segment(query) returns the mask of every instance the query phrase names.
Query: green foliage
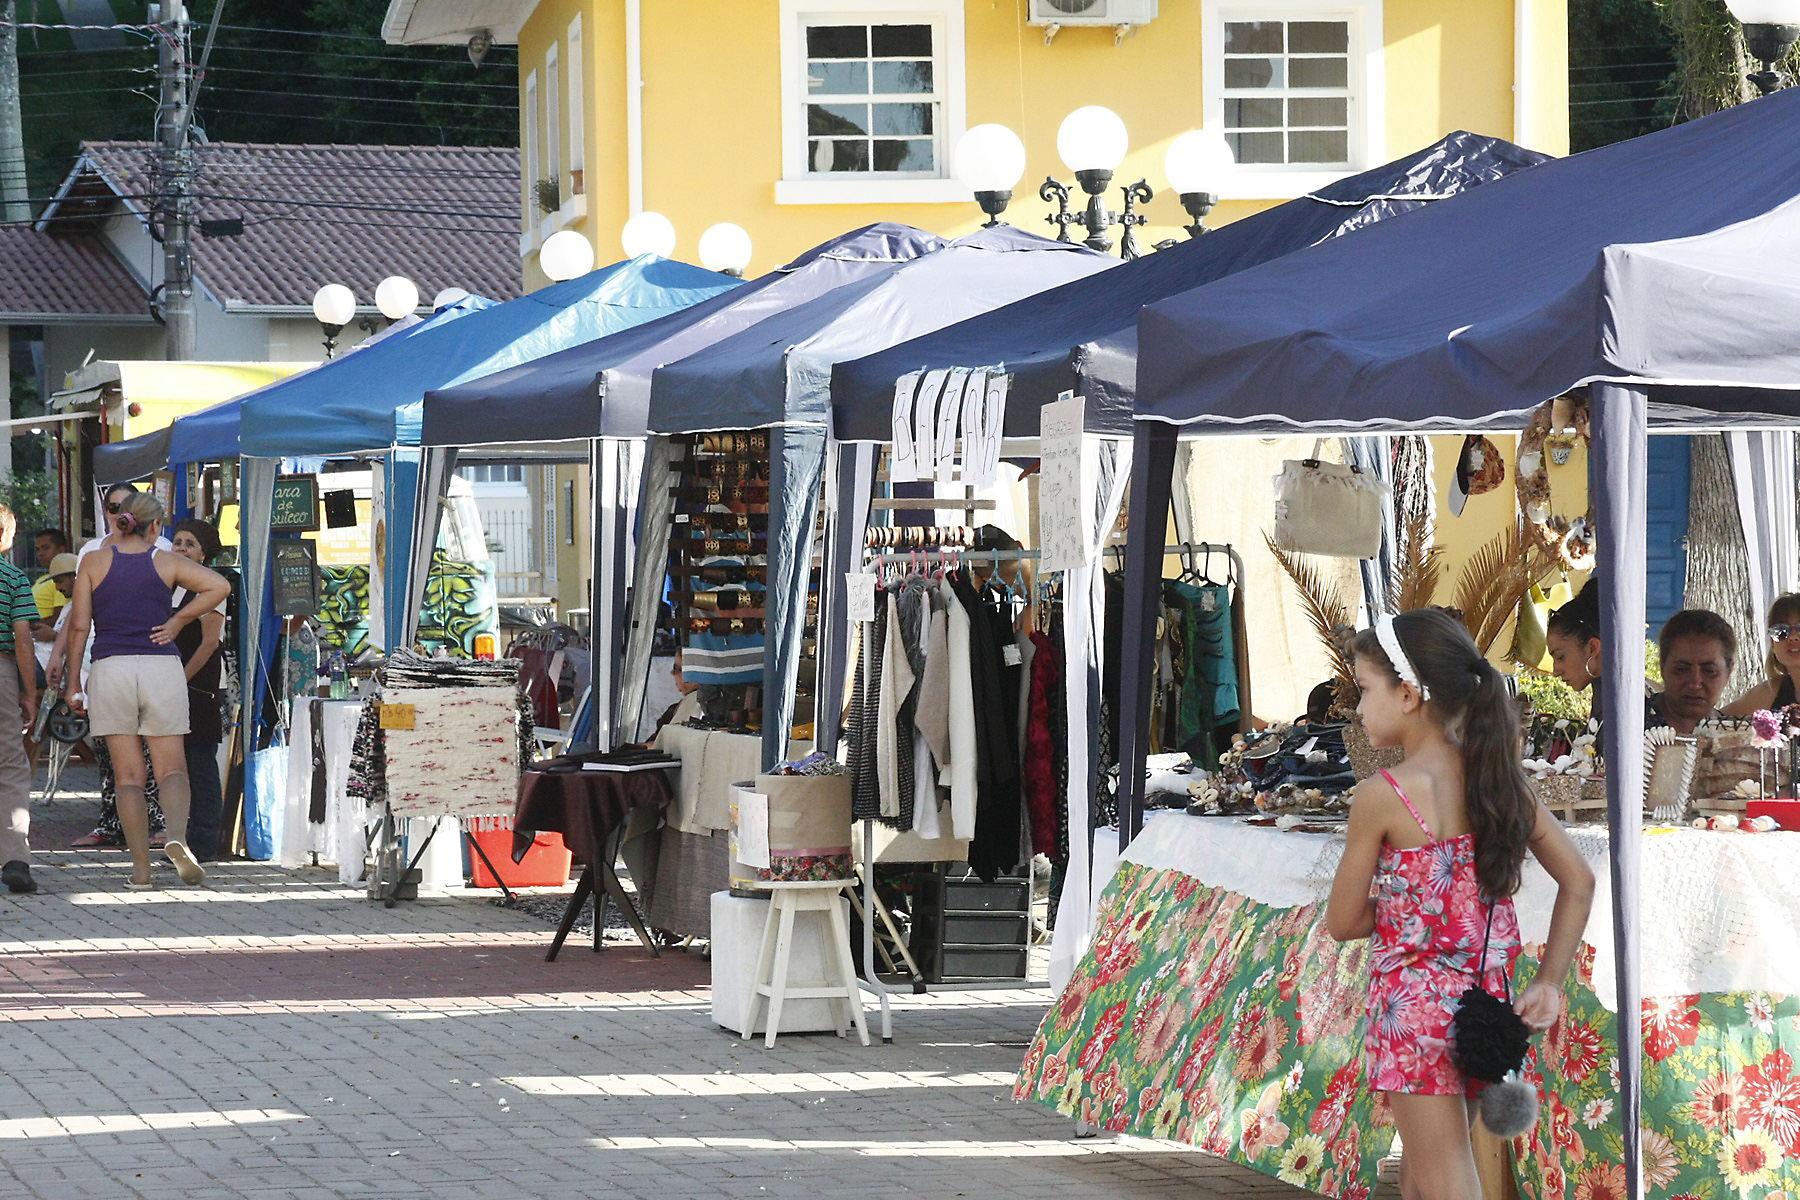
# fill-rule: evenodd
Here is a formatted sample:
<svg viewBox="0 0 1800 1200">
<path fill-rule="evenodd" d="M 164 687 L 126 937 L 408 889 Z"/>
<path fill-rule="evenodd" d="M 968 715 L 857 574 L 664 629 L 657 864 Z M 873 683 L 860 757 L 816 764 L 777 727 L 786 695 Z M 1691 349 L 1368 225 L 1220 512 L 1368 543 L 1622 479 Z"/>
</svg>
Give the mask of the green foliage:
<svg viewBox="0 0 1800 1200">
<path fill-rule="evenodd" d="M 1585 721 L 1591 713 L 1591 690 L 1575 691 L 1554 675 L 1531 668 L 1521 668 L 1515 676 L 1518 691 L 1530 699 L 1536 711 L 1558 717 L 1575 718 Z"/>
<path fill-rule="evenodd" d="M 1673 79 L 1676 66 L 1672 33 L 1664 26 L 1652 0 L 1569 0 L 1570 123 L 1571 150 L 1576 152 L 1634 137 L 1672 124 L 1674 110 Z"/>
<path fill-rule="evenodd" d="M 350 0 L 273 4 L 228 0 L 197 104 L 194 126 L 212 141 L 343 144 L 516 146 L 519 126 L 516 47 L 495 45 L 478 72 L 461 46 L 389 47 L 378 36 L 387 4 Z M 152 138 L 156 119 L 156 53 L 152 41 L 136 34 L 84 35 L 79 48 L 67 31 L 22 31 L 19 48 L 23 114 L 31 195 L 38 209 L 70 170 L 81 141 Z M 193 54 L 198 61 L 216 0 L 189 0 Z M 18 0 L 20 20 L 57 24 L 65 19 L 54 0 Z M 147 21 L 145 0 L 112 0 L 113 13 L 123 23 Z"/>
<path fill-rule="evenodd" d="M 1676 120 L 1688 120 L 1730 107 L 1755 97 L 1755 88 L 1746 81 L 1746 72 L 1760 69 L 1760 64 L 1752 65 L 1743 49 L 1741 28 L 1722 0 L 1654 0 L 1674 43 L 1680 68 L 1675 114 Z M 1800 71 L 1800 45 L 1776 67 L 1791 76 Z"/>
<path fill-rule="evenodd" d="M 56 480 L 53 475 L 39 471 L 15 471 L 11 479 L 0 487 L 0 503 L 4 503 L 15 514 L 18 532 L 15 537 L 28 541 L 32 531 L 55 525 L 55 506 Z"/>
</svg>

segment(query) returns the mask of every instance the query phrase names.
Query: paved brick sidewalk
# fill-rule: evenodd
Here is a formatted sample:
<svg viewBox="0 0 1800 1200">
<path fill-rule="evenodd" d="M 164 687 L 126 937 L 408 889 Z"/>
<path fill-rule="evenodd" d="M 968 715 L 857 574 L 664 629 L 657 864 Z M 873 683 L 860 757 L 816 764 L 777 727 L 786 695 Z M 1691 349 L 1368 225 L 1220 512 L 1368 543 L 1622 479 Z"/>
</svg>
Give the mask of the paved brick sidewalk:
<svg viewBox="0 0 1800 1200">
<path fill-rule="evenodd" d="M 260 864 L 225 864 L 200 888 L 129 894 L 124 853 L 61 850 L 93 822 L 92 795 L 36 811 L 38 896 L 0 896 L 0 1035 L 6 1082 L 0 1090 L 0 1195 L 69 1200 L 373 1197 L 485 1198 L 618 1196 L 635 1198 L 940 1196 L 1043 1200 L 1058 1197 L 1292 1197 L 1305 1193 L 1213 1158 L 1152 1143 L 1072 1138 L 1070 1123 L 1010 1099 L 1010 1076 L 1048 998 L 1044 993 L 951 993 L 898 1003 L 894 1045 L 863 1047 L 831 1037 L 785 1037 L 769 1052 L 717 1028 L 708 1017 L 707 963 L 695 954 L 669 953 L 659 960 L 622 942 L 597 955 L 573 942 L 554 965 L 542 961 L 551 929 L 474 893 L 430 896 L 386 911 L 321 871 L 286 872 Z"/>
</svg>

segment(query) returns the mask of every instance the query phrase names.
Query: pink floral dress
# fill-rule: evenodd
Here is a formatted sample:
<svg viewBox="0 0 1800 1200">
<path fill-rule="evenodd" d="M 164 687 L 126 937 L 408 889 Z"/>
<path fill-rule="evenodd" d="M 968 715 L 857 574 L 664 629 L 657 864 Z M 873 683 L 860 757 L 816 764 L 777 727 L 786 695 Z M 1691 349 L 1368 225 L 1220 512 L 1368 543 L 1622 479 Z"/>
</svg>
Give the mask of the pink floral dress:
<svg viewBox="0 0 1800 1200">
<path fill-rule="evenodd" d="M 1463 1077 L 1449 1054 L 1452 1017 L 1464 990 L 1472 983 L 1487 935 L 1485 987 L 1497 997 L 1506 996 L 1506 979 L 1521 943 L 1514 906 L 1509 896 L 1495 901 L 1488 932 L 1488 902 L 1476 878 L 1473 834 L 1437 840 L 1392 776 L 1381 772 L 1424 832 L 1428 844 L 1410 849 L 1383 844 L 1375 878 L 1375 931 L 1371 942 L 1372 978 L 1368 1000 L 1367 1073 L 1371 1090 L 1426 1095 L 1474 1095 L 1484 1084 Z"/>
</svg>

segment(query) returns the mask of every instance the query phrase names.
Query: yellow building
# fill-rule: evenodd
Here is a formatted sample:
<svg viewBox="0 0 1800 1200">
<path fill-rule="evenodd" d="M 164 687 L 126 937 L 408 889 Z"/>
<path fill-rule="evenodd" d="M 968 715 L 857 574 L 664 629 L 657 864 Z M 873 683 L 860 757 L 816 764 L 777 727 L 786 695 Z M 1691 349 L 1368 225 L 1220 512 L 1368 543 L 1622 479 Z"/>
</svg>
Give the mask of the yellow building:
<svg viewBox="0 0 1800 1200">
<path fill-rule="evenodd" d="M 1214 129 L 1231 141 L 1239 161 L 1209 188 L 1222 198 L 1209 223 L 1228 221 L 1417 149 L 1458 128 L 1507 138 L 1553 155 L 1567 152 L 1566 3 L 1554 0 L 722 0 L 392 0 L 383 29 L 390 43 L 454 42 L 483 37 L 519 45 L 522 163 L 520 248 L 528 286 L 542 283 L 535 252 L 549 234 L 567 227 L 589 237 L 602 264 L 620 258 L 620 228 L 645 209 L 665 214 L 677 229 L 676 257 L 696 261 L 699 234 L 714 223 L 733 221 L 752 235 L 754 276 L 833 235 L 878 220 L 901 221 L 947 235 L 970 231 L 984 219 L 949 169 L 957 137 L 976 123 L 1004 123 L 1024 139 L 1028 163 L 1006 219 L 1026 229 L 1049 231 L 1037 187 L 1047 174 L 1074 182 L 1055 149 L 1058 124 L 1075 107 L 1108 106 L 1126 121 L 1131 145 L 1106 200 L 1119 208 L 1118 186 L 1142 178 L 1153 191 L 1143 245 L 1179 235 L 1188 218 L 1163 178 L 1167 145 L 1187 129 Z"/>
</svg>

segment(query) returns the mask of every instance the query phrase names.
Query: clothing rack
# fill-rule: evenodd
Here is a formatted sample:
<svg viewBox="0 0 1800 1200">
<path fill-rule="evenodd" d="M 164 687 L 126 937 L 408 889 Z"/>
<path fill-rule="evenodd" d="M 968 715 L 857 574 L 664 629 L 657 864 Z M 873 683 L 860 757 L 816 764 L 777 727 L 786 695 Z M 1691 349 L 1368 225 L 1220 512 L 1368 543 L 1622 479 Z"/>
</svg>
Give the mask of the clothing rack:
<svg viewBox="0 0 1800 1200">
<path fill-rule="evenodd" d="M 872 564 L 902 563 L 914 560 L 920 556 L 954 557 L 962 561 L 987 562 L 1035 560 L 1040 557 L 1039 551 L 1035 549 L 1003 550 L 975 550 L 958 547 L 941 547 L 935 547 L 885 552 L 868 555 L 865 562 Z"/>
<path fill-rule="evenodd" d="M 1239 551 L 1230 543 L 1189 542 L 1165 545 L 1161 552 L 1164 557 L 1180 556 L 1192 566 L 1191 555 L 1197 553 L 1221 553 L 1226 556 L 1233 569 L 1232 581 L 1241 586 L 1246 577 L 1244 561 Z M 1103 553 L 1123 556 L 1127 547 L 1123 541 L 1114 541 L 1103 547 Z"/>
</svg>

